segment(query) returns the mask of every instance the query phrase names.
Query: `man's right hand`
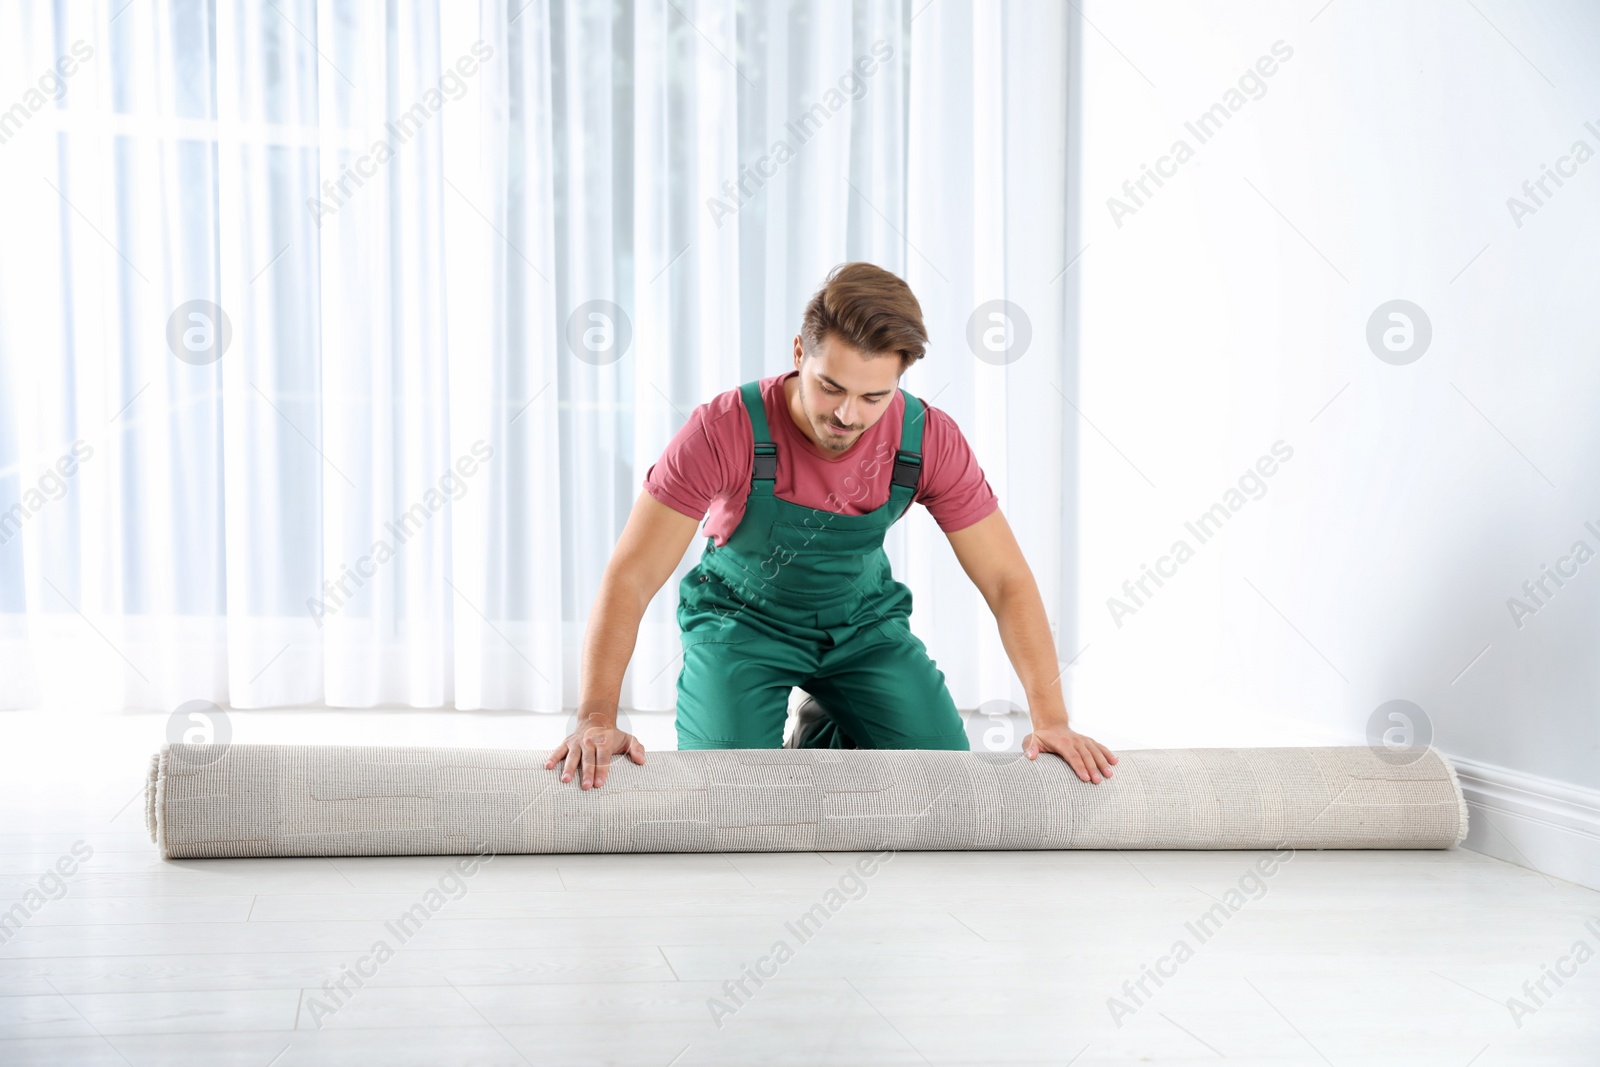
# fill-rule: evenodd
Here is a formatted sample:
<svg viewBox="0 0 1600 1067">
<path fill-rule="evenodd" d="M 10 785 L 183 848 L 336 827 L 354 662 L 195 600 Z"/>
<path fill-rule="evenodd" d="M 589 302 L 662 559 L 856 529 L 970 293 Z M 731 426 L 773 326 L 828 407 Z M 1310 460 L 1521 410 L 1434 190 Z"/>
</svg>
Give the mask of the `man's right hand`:
<svg viewBox="0 0 1600 1067">
<path fill-rule="evenodd" d="M 554 769 L 557 763 L 565 760 L 560 781 L 569 782 L 578 773 L 582 789 L 598 788 L 604 785 L 608 775 L 611 757 L 626 753 L 638 765 L 644 764 L 644 747 L 636 737 L 618 728 L 614 723 L 595 718 L 587 725 L 581 722 L 573 733 L 552 752 L 546 763 L 546 769 Z"/>
</svg>

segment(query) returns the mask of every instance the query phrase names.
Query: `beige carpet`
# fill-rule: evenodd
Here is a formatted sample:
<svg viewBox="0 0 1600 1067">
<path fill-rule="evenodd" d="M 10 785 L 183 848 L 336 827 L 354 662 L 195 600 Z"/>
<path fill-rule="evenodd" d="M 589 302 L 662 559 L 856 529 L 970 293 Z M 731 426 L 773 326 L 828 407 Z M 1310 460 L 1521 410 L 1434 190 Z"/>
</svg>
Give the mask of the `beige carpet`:
<svg viewBox="0 0 1600 1067">
<path fill-rule="evenodd" d="M 1453 767 L 1431 747 L 1404 764 L 1363 747 L 1153 750 L 1121 751 L 1113 777 L 1098 785 L 1082 782 L 1060 758 L 972 752 L 773 750 L 650 752 L 643 767 L 618 758 L 603 789 L 584 791 L 543 767 L 547 751 L 413 747 L 168 745 L 151 760 L 146 796 L 146 825 L 165 858 L 637 852 L 1109 849 L 1451 848 L 1467 834 L 1467 810 Z"/>
</svg>

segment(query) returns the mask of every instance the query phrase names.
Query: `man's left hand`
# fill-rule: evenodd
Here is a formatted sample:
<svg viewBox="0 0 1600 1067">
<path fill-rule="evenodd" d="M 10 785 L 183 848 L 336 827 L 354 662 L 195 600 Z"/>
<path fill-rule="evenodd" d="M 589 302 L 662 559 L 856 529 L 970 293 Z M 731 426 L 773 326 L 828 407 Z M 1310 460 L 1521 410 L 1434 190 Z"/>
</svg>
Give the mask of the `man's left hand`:
<svg viewBox="0 0 1600 1067">
<path fill-rule="evenodd" d="M 1041 751 L 1054 752 L 1069 764 L 1081 780 L 1098 784 L 1113 775 L 1109 766 L 1119 761 L 1109 749 L 1085 735 L 1080 734 L 1067 726 L 1044 728 L 1030 733 L 1023 740 L 1022 749 L 1027 758 L 1035 760 Z"/>
</svg>

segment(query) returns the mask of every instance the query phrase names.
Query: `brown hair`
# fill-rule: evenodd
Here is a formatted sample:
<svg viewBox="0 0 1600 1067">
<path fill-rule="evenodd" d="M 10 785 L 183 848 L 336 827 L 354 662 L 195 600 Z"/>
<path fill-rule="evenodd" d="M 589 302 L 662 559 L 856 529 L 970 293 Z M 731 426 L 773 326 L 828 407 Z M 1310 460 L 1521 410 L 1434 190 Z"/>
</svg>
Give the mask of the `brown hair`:
<svg viewBox="0 0 1600 1067">
<path fill-rule="evenodd" d="M 928 337 L 923 321 L 920 305 L 908 285 L 898 276 L 869 262 L 850 262 L 835 267 L 805 308 L 801 330 L 803 353 L 811 356 L 829 333 L 873 358 L 893 352 L 901 357 L 901 373 L 924 356 Z"/>
</svg>

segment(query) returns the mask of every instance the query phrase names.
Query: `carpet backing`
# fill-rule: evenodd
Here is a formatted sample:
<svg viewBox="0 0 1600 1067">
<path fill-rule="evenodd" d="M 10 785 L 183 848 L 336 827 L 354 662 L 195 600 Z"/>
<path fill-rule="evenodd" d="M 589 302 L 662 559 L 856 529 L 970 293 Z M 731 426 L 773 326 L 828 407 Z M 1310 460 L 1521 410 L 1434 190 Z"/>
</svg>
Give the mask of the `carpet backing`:
<svg viewBox="0 0 1600 1067">
<path fill-rule="evenodd" d="M 422 747 L 172 744 L 152 757 L 146 791 L 146 825 L 164 858 L 641 852 L 1102 849 L 1431 849 L 1452 847 L 1466 836 L 1467 811 L 1453 768 L 1435 749 L 1420 750 L 1406 764 L 1366 747 L 1234 748 L 1123 751 L 1110 780 L 1086 784 L 1054 755 L 906 750 L 650 751 L 643 766 L 616 758 L 604 788 L 584 791 L 543 767 L 548 751 Z"/>
<path fill-rule="evenodd" d="M 1437 750 L 1425 749 L 1403 766 L 1361 746 L 1296 749 L 1151 749 L 1120 752 L 1113 776 L 1098 785 L 1083 781 L 1055 755 L 915 750 L 731 750 L 727 752 L 649 752 L 643 767 L 618 757 L 603 789 L 582 790 L 543 767 L 548 751 L 348 745 L 170 745 L 152 756 L 146 788 L 146 824 L 163 857 L 248 856 L 417 856 L 477 853 L 705 853 L 720 851 L 870 851 L 877 849 L 1062 849 L 1450 848 L 1467 836 L 1467 808 L 1453 769 Z"/>
</svg>

